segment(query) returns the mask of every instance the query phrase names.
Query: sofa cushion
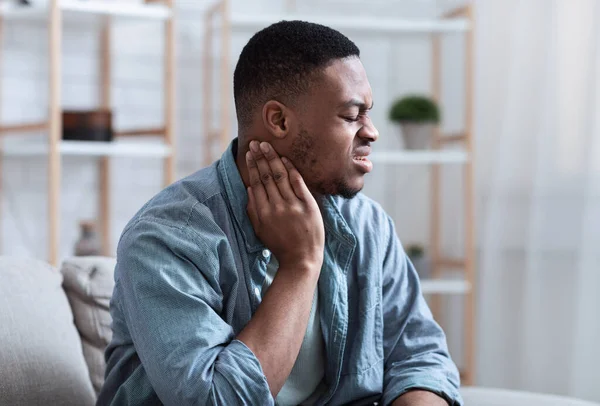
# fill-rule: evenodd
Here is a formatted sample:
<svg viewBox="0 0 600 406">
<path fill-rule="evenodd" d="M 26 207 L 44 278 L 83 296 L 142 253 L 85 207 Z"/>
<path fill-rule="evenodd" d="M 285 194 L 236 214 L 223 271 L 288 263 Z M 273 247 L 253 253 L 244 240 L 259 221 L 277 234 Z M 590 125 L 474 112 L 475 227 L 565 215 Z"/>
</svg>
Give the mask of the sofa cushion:
<svg viewBox="0 0 600 406">
<path fill-rule="evenodd" d="M 79 335 L 73 323 L 73 315 L 62 287 L 62 274 L 46 263 L 35 260 L 0 257 L 0 405 L 94 405 L 95 396 L 83 355 Z"/>
<path fill-rule="evenodd" d="M 104 382 L 105 365 L 104 352 L 112 337 L 111 322 L 109 307 L 114 285 L 114 271 L 116 260 L 112 258 L 102 257 L 73 257 L 64 261 L 61 270 L 64 277 L 63 285 L 71 306 L 74 315 L 74 319 L 81 338 L 84 356 L 88 365 L 90 376 L 95 390 L 98 394 Z"/>
<path fill-rule="evenodd" d="M 462 387 L 461 392 L 465 405 L 488 406 L 589 406 L 598 406 L 598 403 L 596 403 L 560 396 L 548 394 L 542 394 L 520 391 L 480 387 Z"/>
</svg>

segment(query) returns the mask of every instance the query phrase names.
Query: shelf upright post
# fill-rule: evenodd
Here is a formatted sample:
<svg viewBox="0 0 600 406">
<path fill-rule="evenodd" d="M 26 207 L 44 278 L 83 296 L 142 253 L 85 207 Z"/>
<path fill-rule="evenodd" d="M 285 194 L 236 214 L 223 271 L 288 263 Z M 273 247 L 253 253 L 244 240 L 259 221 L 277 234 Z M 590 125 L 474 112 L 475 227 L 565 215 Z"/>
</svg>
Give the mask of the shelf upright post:
<svg viewBox="0 0 600 406">
<path fill-rule="evenodd" d="M 220 148 L 220 152 L 224 151 L 228 146 L 231 135 L 230 126 L 230 101 L 231 83 L 229 73 L 231 36 L 230 29 L 230 0 L 222 0 L 221 5 L 221 13 L 222 17 L 221 28 L 221 70 L 220 74 L 221 86 L 220 94 L 221 106 L 221 125 Z"/>
<path fill-rule="evenodd" d="M 175 161 L 176 157 L 175 150 L 175 29 L 174 12 L 175 14 L 174 0 L 166 0 L 165 3 L 169 8 L 170 14 L 165 23 L 165 62 L 164 75 L 165 96 L 164 100 L 165 136 L 165 141 L 170 150 L 168 155 L 164 161 L 164 186 L 166 187 L 175 181 Z"/>
<path fill-rule="evenodd" d="M 441 257 L 441 180 L 441 166 L 438 162 L 431 165 L 431 176 L 430 191 L 431 195 L 430 216 L 430 237 L 431 273 L 433 279 L 441 277 L 440 261 Z M 441 57 L 441 39 L 439 33 L 435 32 L 432 35 L 432 50 L 431 73 L 432 97 L 438 105 L 441 103 L 441 72 L 442 68 Z M 441 314 L 440 295 L 432 295 L 430 304 L 433 315 L 439 321 Z M 441 142 L 440 125 L 435 125 L 434 130 L 432 144 L 433 150 L 438 151 L 441 146 Z"/>
<path fill-rule="evenodd" d="M 213 19 L 214 9 L 211 8 L 206 14 L 204 24 L 205 30 L 204 45 L 202 53 L 203 61 L 203 95 L 202 99 L 203 115 L 203 132 L 202 137 L 205 141 L 204 146 L 204 166 L 208 166 L 211 162 L 212 156 L 211 152 L 213 139 L 212 132 L 212 111 L 213 103 L 210 101 L 213 94 L 212 88 L 213 48 Z"/>
<path fill-rule="evenodd" d="M 466 5 L 452 10 L 444 15 L 445 18 L 451 18 L 462 17 L 467 19 L 469 27 L 465 34 L 465 113 L 464 136 L 462 140 L 468 157 L 463 166 L 464 218 L 464 259 L 463 263 L 464 277 L 471 288 L 465 292 L 464 315 L 464 329 L 463 346 L 464 358 L 461 372 L 462 384 L 467 385 L 474 385 L 475 351 L 475 286 L 475 241 L 474 208 L 473 131 L 473 67 L 474 25 L 473 7 L 470 3 Z M 436 267 L 442 267 L 446 261 L 437 261 Z M 439 58 L 439 44 L 436 52 Z M 439 203 L 440 196 L 436 195 L 436 199 Z"/>
<path fill-rule="evenodd" d="M 475 357 L 475 332 L 474 327 L 476 314 L 475 309 L 475 251 L 474 174 L 473 161 L 474 157 L 473 138 L 473 110 L 474 106 L 473 97 L 474 66 L 473 61 L 475 26 L 473 5 L 469 4 L 465 8 L 465 14 L 471 27 L 466 33 L 465 72 L 465 147 L 470 157 L 464 167 L 464 195 L 465 259 L 465 278 L 471 284 L 471 289 L 466 293 L 464 310 L 465 326 L 464 348 L 466 373 L 463 379 L 466 385 L 474 385 Z"/>
<path fill-rule="evenodd" d="M 110 160 L 108 156 L 98 158 L 99 184 L 99 198 L 98 202 L 102 242 L 102 251 L 104 256 L 110 256 L 111 252 L 110 223 L 111 204 L 110 165 Z M 100 41 L 100 72 L 101 98 L 100 103 L 102 109 L 110 110 L 112 104 L 111 81 L 111 17 L 107 16 L 103 18 Z"/>
<path fill-rule="evenodd" d="M 50 0 L 48 20 L 49 40 L 49 129 L 48 170 L 48 213 L 49 223 L 48 233 L 49 255 L 49 264 L 58 266 L 58 261 L 60 242 L 60 197 L 61 175 L 61 160 L 59 148 L 62 127 L 61 108 L 61 59 L 62 37 L 62 18 L 59 0 Z"/>
<path fill-rule="evenodd" d="M 2 133 L 0 133 L 0 253 L 4 252 L 3 251 L 3 223 L 2 221 L 3 215 L 2 211 L 3 207 L 2 203 L 3 195 L 3 183 L 4 165 L 4 161 L 3 138 Z M 3 71 L 2 67 L 3 59 L 2 57 L 4 32 L 3 16 L 0 14 L 0 123 L 2 123 L 2 118 L 1 114 L 2 108 L 2 83 Z"/>
</svg>

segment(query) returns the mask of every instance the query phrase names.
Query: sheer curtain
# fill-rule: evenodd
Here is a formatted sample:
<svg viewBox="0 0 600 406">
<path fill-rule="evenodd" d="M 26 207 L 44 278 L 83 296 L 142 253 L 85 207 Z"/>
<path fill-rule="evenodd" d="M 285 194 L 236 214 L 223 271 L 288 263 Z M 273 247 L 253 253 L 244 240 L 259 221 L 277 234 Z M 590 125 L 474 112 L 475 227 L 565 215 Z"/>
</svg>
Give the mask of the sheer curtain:
<svg viewBox="0 0 600 406">
<path fill-rule="evenodd" d="M 478 233 L 479 264 L 478 321 L 478 384 L 569 395 L 600 402 L 600 3 L 595 0 L 517 0 L 489 1 L 475 1 L 477 22 L 476 69 L 476 115 L 479 228 Z"/>
</svg>

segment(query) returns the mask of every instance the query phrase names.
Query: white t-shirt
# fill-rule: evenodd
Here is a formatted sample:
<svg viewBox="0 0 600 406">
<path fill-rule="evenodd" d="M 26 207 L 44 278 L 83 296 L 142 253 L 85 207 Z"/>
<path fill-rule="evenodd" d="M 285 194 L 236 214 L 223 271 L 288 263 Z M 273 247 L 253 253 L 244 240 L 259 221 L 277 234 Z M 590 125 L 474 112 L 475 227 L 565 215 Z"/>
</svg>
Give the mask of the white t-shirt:
<svg viewBox="0 0 600 406">
<path fill-rule="evenodd" d="M 313 405 L 325 387 L 321 385 L 324 375 L 324 363 L 325 359 L 324 344 L 320 322 L 318 296 L 318 290 L 316 288 L 306 331 L 297 359 L 289 376 L 276 399 L 276 404 L 281 406 L 296 405 Z M 264 297 L 274 278 L 279 265 L 277 260 L 272 254 L 267 269 L 267 275 L 261 291 L 261 297 Z"/>
</svg>

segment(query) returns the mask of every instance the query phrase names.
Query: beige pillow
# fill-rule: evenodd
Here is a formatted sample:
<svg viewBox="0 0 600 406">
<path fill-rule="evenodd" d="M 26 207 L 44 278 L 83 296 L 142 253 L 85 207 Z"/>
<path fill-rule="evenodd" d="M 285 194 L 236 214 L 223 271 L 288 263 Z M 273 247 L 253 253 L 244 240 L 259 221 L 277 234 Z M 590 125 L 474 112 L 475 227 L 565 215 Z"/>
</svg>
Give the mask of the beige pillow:
<svg viewBox="0 0 600 406">
<path fill-rule="evenodd" d="M 113 258 L 99 257 L 73 257 L 64 261 L 61 270 L 64 276 L 64 288 L 69 300 L 74 316 L 75 324 L 80 334 L 83 347 L 83 354 L 88 365 L 90 376 L 95 390 L 98 394 L 104 382 L 105 365 L 104 352 L 112 337 L 111 318 L 109 310 L 110 300 L 114 287 L 114 269 L 117 261 Z"/>
<path fill-rule="evenodd" d="M 73 316 L 66 296 L 61 286 L 63 279 L 59 272 L 44 262 L 34 260 L 0 257 L 0 405 L 95 405 L 95 396 L 83 355 L 79 335 L 73 323 Z"/>
</svg>

